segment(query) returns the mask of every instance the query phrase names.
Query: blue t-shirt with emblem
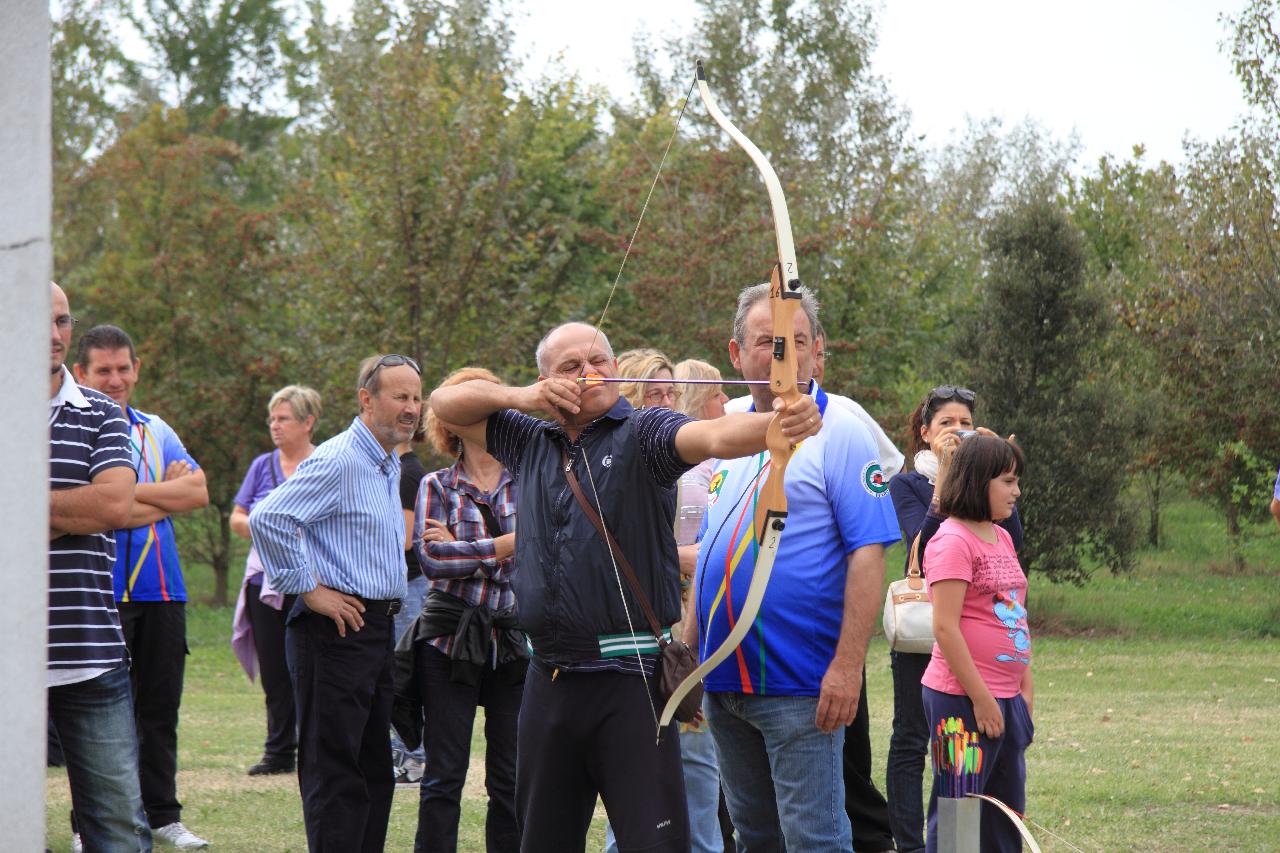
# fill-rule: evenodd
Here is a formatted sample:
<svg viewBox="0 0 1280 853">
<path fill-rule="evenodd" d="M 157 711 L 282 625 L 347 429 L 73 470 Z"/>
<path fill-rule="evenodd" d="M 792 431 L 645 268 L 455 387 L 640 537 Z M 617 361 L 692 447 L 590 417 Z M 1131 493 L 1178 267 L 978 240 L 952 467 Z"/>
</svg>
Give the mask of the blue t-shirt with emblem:
<svg viewBox="0 0 1280 853">
<path fill-rule="evenodd" d="M 116 530 L 116 559 L 113 569 L 113 582 L 116 601 L 120 603 L 165 601 L 186 602 L 187 594 L 178 555 L 172 518 L 166 517 L 155 523 L 137 528 Z M 185 448 L 174 430 L 158 416 L 128 407 L 129 434 L 133 463 L 139 484 L 162 482 L 168 464 L 183 459 L 194 469 L 200 467 Z"/>
<path fill-rule="evenodd" d="M 788 514 L 772 574 L 756 621 L 740 647 L 704 680 L 710 692 L 738 692 L 767 695 L 817 696 L 835 649 L 841 627 L 848 555 L 860 547 L 873 544 L 890 545 L 900 538 L 887 483 L 880 469 L 876 446 L 866 427 L 839 406 L 827 406 L 825 393 L 815 386 L 813 393 L 824 417 L 821 432 L 798 445 L 784 474 Z M 712 477 L 695 582 L 701 659 L 722 644 L 743 607 L 758 551 L 754 529 L 754 502 L 765 476 L 757 476 L 768 463 L 767 452 L 717 463 Z"/>
</svg>

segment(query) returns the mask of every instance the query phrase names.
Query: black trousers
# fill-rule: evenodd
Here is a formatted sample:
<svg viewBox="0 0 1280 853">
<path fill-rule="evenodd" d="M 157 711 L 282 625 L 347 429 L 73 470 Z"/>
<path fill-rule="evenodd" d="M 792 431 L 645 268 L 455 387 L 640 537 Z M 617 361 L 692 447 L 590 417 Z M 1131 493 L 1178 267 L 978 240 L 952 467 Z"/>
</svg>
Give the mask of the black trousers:
<svg viewBox="0 0 1280 853">
<path fill-rule="evenodd" d="M 515 806 L 517 721 L 523 692 L 525 661 L 515 661 L 496 670 L 484 669 L 479 684 L 472 685 L 451 681 L 452 660 L 426 641 L 418 641 L 416 649 L 416 672 L 425 714 L 425 752 L 429 759 L 422 781 L 414 853 L 452 853 L 456 852 L 461 799 L 469 763 L 476 706 L 485 707 L 485 783 L 488 799 L 485 832 L 487 853 L 512 853 L 520 848 Z"/>
<path fill-rule="evenodd" d="M 394 638 L 393 617 L 365 612 L 363 629 L 339 636 L 334 621 L 310 611 L 300 597 L 290 612 L 286 628 L 286 653 L 294 685 L 299 727 L 298 772 L 309 851 L 321 853 L 379 853 L 384 847 L 394 787 L 389 734 L 393 691 L 392 658 Z"/>
<path fill-rule="evenodd" d="M 265 698 L 267 722 L 267 734 L 263 754 L 265 759 L 294 759 L 297 743 L 296 718 L 293 688 L 286 659 L 285 644 L 285 623 L 296 599 L 295 595 L 285 595 L 281 611 L 262 603 L 260 599 L 262 587 L 260 583 L 248 582 L 246 586 L 246 608 L 253 632 L 254 643 L 259 665 L 259 675 Z"/>
<path fill-rule="evenodd" d="M 598 793 L 603 800 L 621 852 L 686 853 L 690 847 L 688 813 L 676 724 L 670 724 L 657 744 L 651 699 L 661 709 L 657 697 L 645 695 L 645 683 L 639 676 L 610 671 L 577 674 L 561 672 L 553 678 L 544 665 L 536 662 L 529 666 L 518 724 L 517 781 L 517 811 L 521 829 L 520 853 L 582 853 Z M 653 678 L 648 679 L 650 691 L 656 686 Z"/>
<path fill-rule="evenodd" d="M 147 602 L 121 603 L 117 605 L 125 640 L 132 660 L 130 673 L 139 746 L 139 772 L 143 804 L 150 826 L 159 827 L 180 820 L 182 807 L 176 795 L 177 749 L 177 729 L 187 653 L 184 602 Z"/>
<path fill-rule="evenodd" d="M 872 755 L 869 726 L 869 713 L 866 695 L 866 678 L 864 666 L 858 709 L 853 722 L 846 728 L 843 750 L 843 758 L 846 810 L 852 826 L 853 849 L 858 853 L 866 851 L 884 851 L 894 849 L 894 841 L 890 826 L 887 802 L 871 779 Z"/>
</svg>

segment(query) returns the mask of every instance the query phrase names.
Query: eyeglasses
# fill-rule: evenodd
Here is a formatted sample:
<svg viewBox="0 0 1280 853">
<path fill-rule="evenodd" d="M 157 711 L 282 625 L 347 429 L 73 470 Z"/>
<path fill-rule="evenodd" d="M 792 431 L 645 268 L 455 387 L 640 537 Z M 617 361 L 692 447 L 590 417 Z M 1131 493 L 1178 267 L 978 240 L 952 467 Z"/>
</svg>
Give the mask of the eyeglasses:
<svg viewBox="0 0 1280 853">
<path fill-rule="evenodd" d="M 643 398 L 646 403 L 654 405 L 659 405 L 665 400 L 669 400 L 673 404 L 677 403 L 682 395 L 681 391 L 673 389 L 664 390 L 659 388 L 651 388 L 645 393 Z"/>
<path fill-rule="evenodd" d="M 370 371 L 361 384 L 360 388 L 368 388 L 378 371 L 384 367 L 393 367 L 405 365 L 410 366 L 421 377 L 421 371 L 419 366 L 413 359 L 403 355 L 393 354 L 388 354 L 380 358 Z"/>
<path fill-rule="evenodd" d="M 969 389 L 952 385 L 943 385 L 934 388 L 929 393 L 925 406 L 926 411 L 934 409 L 937 404 L 953 400 L 958 400 L 972 408 L 976 399 L 975 393 Z"/>
<path fill-rule="evenodd" d="M 64 331 L 72 329 L 78 321 L 76 318 L 69 314 L 66 314 L 53 318 L 52 324 L 57 327 L 60 331 Z"/>
</svg>

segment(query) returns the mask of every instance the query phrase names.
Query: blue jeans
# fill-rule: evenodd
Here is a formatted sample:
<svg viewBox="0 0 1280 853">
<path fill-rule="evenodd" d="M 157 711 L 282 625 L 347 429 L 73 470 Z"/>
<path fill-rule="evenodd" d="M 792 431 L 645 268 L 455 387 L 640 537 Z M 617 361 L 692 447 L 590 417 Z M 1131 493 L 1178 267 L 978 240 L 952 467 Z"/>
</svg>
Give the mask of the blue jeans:
<svg viewBox="0 0 1280 853">
<path fill-rule="evenodd" d="M 761 696 L 727 692 L 707 694 L 704 707 L 717 748 L 728 807 L 738 833 L 739 853 L 848 853 L 852 848 L 851 828 L 845 808 L 843 769 L 843 726 L 827 734 L 815 727 L 818 698 L 803 696 Z"/>
<path fill-rule="evenodd" d="M 397 644 L 422 610 L 429 587 L 429 581 L 425 576 L 420 575 L 408 581 L 406 596 L 403 600 L 401 610 L 394 616 L 394 631 Z M 425 763 L 425 745 L 420 745 L 417 750 L 407 751 L 393 726 L 391 733 L 391 743 L 394 767 L 398 768 L 403 766 L 406 759 L 411 759 L 420 764 Z"/>
<path fill-rule="evenodd" d="M 720 779 L 714 739 L 704 724 L 704 729 L 683 731 L 680 735 L 681 756 L 691 830 L 692 853 L 722 853 L 724 846 L 718 819 Z M 607 824 L 605 853 L 619 853 L 611 824 Z"/>
<path fill-rule="evenodd" d="M 138 748 L 129 672 L 124 666 L 89 680 L 50 688 L 47 692 L 49 717 L 57 731 L 65 757 L 77 827 L 86 849 L 108 853 L 145 853 L 152 850 L 151 830 L 143 810 L 138 769 Z"/>
</svg>

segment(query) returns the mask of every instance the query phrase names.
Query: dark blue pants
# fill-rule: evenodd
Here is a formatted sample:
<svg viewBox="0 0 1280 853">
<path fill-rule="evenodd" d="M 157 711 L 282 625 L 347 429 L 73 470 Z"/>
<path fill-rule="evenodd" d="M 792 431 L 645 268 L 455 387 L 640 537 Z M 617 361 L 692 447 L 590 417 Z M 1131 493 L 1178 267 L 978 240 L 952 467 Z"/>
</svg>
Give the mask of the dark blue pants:
<svg viewBox="0 0 1280 853">
<path fill-rule="evenodd" d="M 929 728 L 922 699 L 921 680 L 932 655 L 891 651 L 891 660 L 894 694 L 894 715 L 886 768 L 886 791 L 891 829 L 899 853 L 919 853 L 924 850 L 923 777 L 929 745 Z"/>
<path fill-rule="evenodd" d="M 286 653 L 294 686 L 299 728 L 298 773 L 310 853 L 379 853 L 383 851 L 394 789 L 389 735 L 393 688 L 392 661 L 394 637 L 392 617 L 365 611 L 363 628 L 357 632 L 348 627 L 344 638 L 339 636 L 334 621 L 308 610 L 300 596 L 289 616 L 286 631 Z"/>
<path fill-rule="evenodd" d="M 461 799 L 469 763 L 476 707 L 485 707 L 485 783 L 488 799 L 485 828 L 486 850 L 492 853 L 514 853 L 520 846 L 515 807 L 517 722 L 523 691 L 524 660 L 482 671 L 478 685 L 455 682 L 451 679 L 452 660 L 426 641 L 418 641 L 415 651 L 416 674 L 425 715 L 424 741 L 429 759 L 422 780 L 414 853 L 452 853 L 457 850 Z"/>
<path fill-rule="evenodd" d="M 967 696 L 947 694 L 922 686 L 923 703 L 929 723 L 931 754 L 934 766 L 933 784 L 928 812 L 927 852 L 934 853 L 938 845 L 937 802 L 939 796 L 961 796 L 965 793 L 982 793 L 994 797 L 1019 813 L 1025 812 L 1025 750 L 1033 740 L 1034 726 L 1024 700 L 1020 695 L 1005 699 L 997 699 L 1004 721 L 1004 735 L 994 739 L 981 735 L 967 749 L 980 751 L 981 759 L 975 772 L 958 774 L 946 772 L 949 762 L 947 743 L 957 744 L 964 733 L 977 733 L 972 701 Z M 985 853 L 1022 853 L 1022 840 L 1016 829 L 1000 811 L 984 801 L 981 810 L 981 850 Z M 963 753 L 964 749 L 955 749 L 956 754 Z"/>
</svg>

